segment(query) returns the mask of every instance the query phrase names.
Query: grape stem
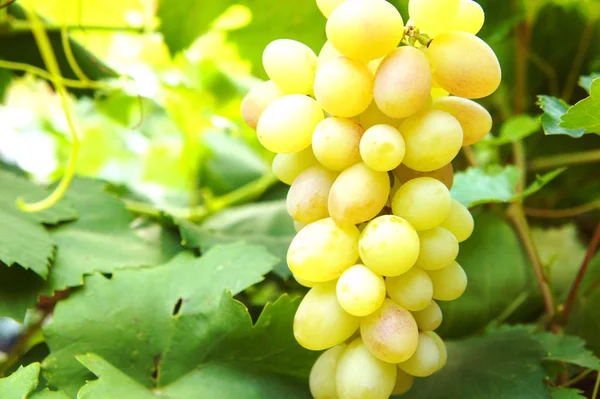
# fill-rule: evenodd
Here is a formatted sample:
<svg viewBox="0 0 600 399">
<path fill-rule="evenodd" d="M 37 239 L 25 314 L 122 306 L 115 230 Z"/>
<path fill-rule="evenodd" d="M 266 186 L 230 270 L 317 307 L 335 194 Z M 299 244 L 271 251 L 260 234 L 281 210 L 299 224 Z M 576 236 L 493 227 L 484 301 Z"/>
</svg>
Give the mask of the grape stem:
<svg viewBox="0 0 600 399">
<path fill-rule="evenodd" d="M 590 212 L 600 208 L 600 200 L 597 200 L 581 205 L 570 208 L 558 209 L 547 209 L 524 207 L 524 211 L 527 216 L 542 218 L 556 219 L 574 217 L 580 215 L 584 213 Z"/>
<path fill-rule="evenodd" d="M 422 46 L 428 47 L 432 39 L 426 34 L 420 32 L 419 28 L 412 25 L 408 25 L 410 26 L 405 27 L 404 33 L 402 41 L 407 45 L 414 46 L 418 41 Z"/>
</svg>

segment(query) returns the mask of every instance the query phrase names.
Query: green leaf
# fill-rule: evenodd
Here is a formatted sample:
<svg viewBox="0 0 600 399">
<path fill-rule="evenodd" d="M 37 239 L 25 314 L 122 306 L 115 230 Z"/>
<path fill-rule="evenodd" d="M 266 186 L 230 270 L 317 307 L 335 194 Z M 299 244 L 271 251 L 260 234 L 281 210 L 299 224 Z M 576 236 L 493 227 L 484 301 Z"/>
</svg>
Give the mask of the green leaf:
<svg viewBox="0 0 600 399">
<path fill-rule="evenodd" d="M 84 286 L 56 306 L 52 321 L 43 329 L 52 354 L 44 361 L 45 375 L 51 386 L 55 386 L 74 396 L 78 389 L 90 375 L 75 359 L 75 355 L 95 353 L 119 369 L 126 370 L 128 375 L 136 381 L 146 386 L 151 386 L 153 382 L 152 373 L 163 352 L 169 349 L 171 332 L 182 315 L 205 311 L 218 305 L 222 292 L 228 289 L 235 294 L 262 280 L 262 276 L 270 271 L 277 260 L 261 248 L 238 243 L 214 248 L 199 259 L 184 252 L 168 263 L 157 267 L 128 269 L 115 271 L 110 279 L 98 274 L 87 277 Z M 189 358 L 194 358 L 194 353 L 188 353 Z"/>
<path fill-rule="evenodd" d="M 482 143 L 494 145 L 502 145 L 515 142 L 523 139 L 537 132 L 541 128 L 542 124 L 539 118 L 535 118 L 526 114 L 522 114 L 511 118 L 504 122 L 500 129 L 500 132 L 498 137 L 483 141 Z"/>
<path fill-rule="evenodd" d="M 179 222 L 180 232 L 185 245 L 193 248 L 197 248 L 204 252 L 216 245 L 244 241 L 251 244 L 261 245 L 267 248 L 269 252 L 278 257 L 279 261 L 274 271 L 283 278 L 291 275 L 286 262 L 286 256 L 289 245 L 295 234 L 293 223 L 287 212 L 285 201 L 278 201 L 250 204 L 226 209 L 209 218 L 200 226 L 184 221 Z"/>
<path fill-rule="evenodd" d="M 580 101 L 569 109 L 566 114 L 562 116 L 562 121 L 558 126 L 569 129 L 585 129 L 586 133 L 600 133 L 600 77 L 592 82 L 590 90 L 590 97 L 587 98 Z"/>
<path fill-rule="evenodd" d="M 559 335 L 546 332 L 537 334 L 534 336 L 547 353 L 545 360 L 563 362 L 598 371 L 600 371 L 600 360 L 589 350 L 585 348 L 585 342 L 580 337 L 565 335 Z"/>
<path fill-rule="evenodd" d="M 588 94 L 591 94 L 591 87 L 592 83 L 595 79 L 600 78 L 600 73 L 593 73 L 590 75 L 585 75 L 581 76 L 578 84 L 588 92 Z"/>
<path fill-rule="evenodd" d="M 582 137 L 585 133 L 585 129 L 569 129 L 559 126 L 562 116 L 568 112 L 569 105 L 561 99 L 545 95 L 540 95 L 538 98 L 538 104 L 544 112 L 541 118 L 543 128 L 546 135 L 567 135 L 576 138 Z"/>
<path fill-rule="evenodd" d="M 39 295 L 45 290 L 45 284 L 44 280 L 32 271 L 23 269 L 18 267 L 9 267 L 0 263 L 0 317 L 9 317 L 21 323 L 24 319 L 27 309 L 32 307 L 37 303 Z"/>
<path fill-rule="evenodd" d="M 37 388 L 40 369 L 40 363 L 33 363 L 25 367 L 21 367 L 9 376 L 5 378 L 0 378 L 0 397 L 8 399 L 27 399 L 32 392 Z"/>
<path fill-rule="evenodd" d="M 70 397 L 61 391 L 52 391 L 48 389 L 44 389 L 43 391 L 37 392 L 33 394 L 34 395 L 29 398 L 32 399 L 70 399 Z"/>
<path fill-rule="evenodd" d="M 584 392 L 578 389 L 572 388 L 565 388 L 549 387 L 552 399 L 586 399 L 586 396 L 582 396 Z"/>
</svg>

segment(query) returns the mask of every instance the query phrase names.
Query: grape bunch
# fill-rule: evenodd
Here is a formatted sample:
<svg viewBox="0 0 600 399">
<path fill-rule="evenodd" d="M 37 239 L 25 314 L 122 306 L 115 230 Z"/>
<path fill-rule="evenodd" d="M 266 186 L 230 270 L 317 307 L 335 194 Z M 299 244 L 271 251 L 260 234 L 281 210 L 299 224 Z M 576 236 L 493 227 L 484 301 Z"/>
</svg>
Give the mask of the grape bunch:
<svg viewBox="0 0 600 399">
<path fill-rule="evenodd" d="M 449 195 L 454 180 L 452 162 L 462 147 L 476 143 L 490 132 L 493 120 L 487 110 L 473 100 L 493 94 L 501 82 L 500 64 L 492 49 L 476 35 L 484 23 L 484 10 L 473 0 L 409 0 L 410 19 L 406 24 L 397 9 L 385 0 L 316 0 L 319 8 L 327 18 L 327 40 L 318 56 L 303 43 L 286 39 L 272 41 L 263 52 L 263 65 L 270 80 L 257 86 L 244 98 L 241 108 L 245 122 L 256 130 L 260 144 L 276 154 L 271 169 L 282 182 L 290 185 L 286 205 L 298 231 L 287 252 L 287 263 L 296 280 L 310 289 L 296 312 L 293 329 L 297 341 L 308 350 L 323 351 L 310 373 L 310 389 L 315 399 L 377 399 L 405 393 L 412 387 L 414 377 L 427 377 L 442 368 L 448 359 L 445 344 L 434 331 L 442 322 L 442 313 L 436 301 L 452 301 L 464 294 L 468 277 L 456 260 L 460 243 L 470 237 L 475 224 L 469 211 Z"/>
</svg>

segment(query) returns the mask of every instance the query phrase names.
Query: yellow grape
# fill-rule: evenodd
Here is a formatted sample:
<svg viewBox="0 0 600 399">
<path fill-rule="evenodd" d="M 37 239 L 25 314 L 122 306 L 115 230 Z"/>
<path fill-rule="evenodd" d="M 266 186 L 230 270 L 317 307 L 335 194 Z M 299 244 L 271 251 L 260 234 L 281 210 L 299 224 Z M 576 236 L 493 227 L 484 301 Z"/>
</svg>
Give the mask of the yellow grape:
<svg viewBox="0 0 600 399">
<path fill-rule="evenodd" d="M 257 129 L 257 135 L 259 140 L 264 147 L 270 151 L 278 153 L 292 153 L 304 150 L 311 145 L 313 130 L 324 118 L 323 112 L 315 100 L 307 96 L 295 94 L 279 98 L 269 105 L 262 114 L 258 122 Z"/>
<path fill-rule="evenodd" d="M 386 278 L 385 283 L 388 295 L 392 299 L 399 305 L 411 311 L 417 311 L 425 309 L 429 305 L 432 300 L 433 294 L 433 288 L 431 280 L 425 271 L 417 267 L 413 267 L 408 271 L 399 276 Z"/>
<path fill-rule="evenodd" d="M 310 288 L 311 288 L 318 284 L 318 283 L 306 280 L 301 279 L 294 275 L 293 276 L 297 283 L 305 287 Z"/>
<path fill-rule="evenodd" d="M 372 101 L 368 108 L 362 113 L 358 116 L 358 120 L 364 129 L 368 129 L 373 126 L 383 124 L 394 126 L 399 126 L 402 120 L 400 119 L 390 117 L 384 114 L 378 107 L 375 101 Z"/>
<path fill-rule="evenodd" d="M 436 341 L 431 337 L 424 333 L 420 333 L 418 339 L 418 345 L 413 355 L 407 361 L 398 364 L 399 369 L 411 375 L 418 377 L 426 377 L 436 372 L 439 368 L 441 357 Z"/>
<path fill-rule="evenodd" d="M 365 316 L 375 311 L 382 304 L 386 294 L 386 287 L 382 277 L 374 273 L 363 265 L 355 265 L 344 271 L 338 280 L 337 285 L 337 297 L 340 304 L 347 312 L 355 316 Z"/>
<path fill-rule="evenodd" d="M 443 319 L 443 315 L 441 310 L 439 306 L 435 301 L 431 301 L 429 305 L 425 309 L 418 311 L 412 313 L 417 323 L 419 330 L 424 331 L 432 331 L 436 329 L 440 326 Z"/>
<path fill-rule="evenodd" d="M 351 342 L 341 356 L 338 362 L 336 375 L 337 399 L 388 399 L 392 392 L 396 381 L 397 369 L 395 365 L 387 363 L 373 356 L 360 337 Z"/>
<path fill-rule="evenodd" d="M 491 131 L 492 125 L 492 118 L 488 111 L 481 105 L 473 101 L 459 97 L 452 96 L 437 99 L 432 103 L 433 108 L 449 113 L 457 119 L 461 126 L 463 131 L 463 146 L 471 145 L 481 140 Z"/>
<path fill-rule="evenodd" d="M 375 76 L 379 67 L 385 58 L 386 57 L 382 57 L 374 60 L 368 61 L 367 66 L 370 72 Z"/>
<path fill-rule="evenodd" d="M 313 153 L 312 148 L 309 147 L 301 151 L 287 154 L 277 154 L 274 158 L 272 164 L 272 171 L 279 180 L 286 184 L 291 185 L 294 181 L 302 172 L 311 167 L 318 165 L 318 163 Z"/>
<path fill-rule="evenodd" d="M 406 272 L 414 265 L 419 254 L 419 238 L 417 233 L 411 224 L 402 218 L 392 215 L 384 215 L 376 218 L 369 222 L 360 235 L 359 246 L 360 258 L 366 266 L 379 275 L 388 276 L 397 276 Z"/>
<path fill-rule="evenodd" d="M 474 221 L 472 216 L 468 209 L 458 201 L 453 199 L 448 217 L 442 222 L 441 226 L 451 232 L 457 239 L 459 243 L 468 239 L 474 231 Z"/>
<path fill-rule="evenodd" d="M 290 244 L 287 254 L 287 262 L 292 273 L 303 280 L 318 282 L 324 282 L 338 278 L 346 269 L 355 264 L 358 259 L 358 246 L 359 230 L 354 226 L 349 225 L 343 226 L 337 225 L 330 217 L 310 224 L 298 232 Z"/>
<path fill-rule="evenodd" d="M 359 0 L 347 0 L 334 10 L 327 21 L 326 28 L 327 38 L 339 52 L 352 59 L 367 61 L 381 58 L 393 50 L 399 43 L 402 38 L 404 29 L 403 19 L 397 9 L 389 3 L 383 0 L 373 0 L 369 1 Z"/>
<path fill-rule="evenodd" d="M 428 59 L 423 52 L 410 46 L 404 46 L 396 49 L 385 58 L 377 70 L 373 88 L 375 101 L 383 113 L 394 118 L 405 118 L 416 113 L 428 104 L 432 87 L 431 73 Z"/>
<path fill-rule="evenodd" d="M 409 13 L 411 21 L 417 27 L 429 33 L 439 32 L 445 30 L 458 12 L 460 4 L 460 0 L 409 0 Z"/>
<path fill-rule="evenodd" d="M 322 165 L 331 170 L 337 171 L 341 171 L 361 161 L 359 146 L 361 138 L 364 132 L 362 126 L 357 122 L 351 119 L 334 117 L 327 117 L 316 128 L 313 134 L 312 141 L 312 147 L 315 157 Z"/>
<path fill-rule="evenodd" d="M 467 98 L 481 98 L 490 95 L 499 87 L 501 79 L 501 70 L 499 62 L 493 50 L 481 39 L 469 33 L 454 31 L 450 31 L 439 35 L 431 42 L 426 53 L 432 65 L 433 77 L 443 89 L 454 95 Z"/>
<path fill-rule="evenodd" d="M 338 177 L 334 183 L 330 192 L 328 205 L 331 217 L 339 224 L 354 225 L 367 221 L 373 218 L 382 210 L 386 203 L 390 192 L 390 181 L 387 173 L 374 171 L 369 168 L 363 163 L 358 163 L 343 171 Z"/>
<path fill-rule="evenodd" d="M 316 0 L 316 3 L 319 9 L 326 18 L 328 18 L 335 9 L 346 0 Z"/>
<path fill-rule="evenodd" d="M 419 339 L 418 328 L 416 322 L 410 312 L 389 299 L 385 299 L 381 307 L 375 312 L 361 319 L 360 326 L 360 332 L 365 344 L 373 355 L 379 359 L 389 363 L 399 363 L 407 360 L 415 353 Z"/>
<path fill-rule="evenodd" d="M 412 388 L 414 381 L 414 377 L 411 375 L 406 373 L 398 368 L 397 372 L 397 376 L 395 386 L 392 395 L 395 396 L 402 395 L 406 393 Z"/>
<path fill-rule="evenodd" d="M 420 253 L 415 265 L 426 270 L 438 270 L 449 264 L 456 259 L 459 251 L 459 244 L 457 240 L 451 232 L 441 227 L 435 227 L 433 229 L 419 232 L 420 244 Z"/>
<path fill-rule="evenodd" d="M 445 185 L 438 180 L 428 177 L 420 177 L 409 181 L 401 186 L 392 199 L 392 211 L 394 215 L 404 218 L 418 231 L 428 230 L 438 226 L 446 219 L 450 211 L 451 205 L 451 199 L 449 191 Z"/>
<path fill-rule="evenodd" d="M 241 103 L 241 114 L 244 121 L 248 126 L 255 130 L 256 130 L 258 121 L 266 107 L 274 101 L 284 95 L 283 91 L 272 81 L 266 81 L 256 86 L 246 94 Z"/>
<path fill-rule="evenodd" d="M 428 336 L 434 340 L 438 349 L 440 356 L 440 362 L 438 366 L 437 370 L 439 370 L 445 366 L 447 362 L 447 350 L 446 346 L 444 342 L 438 334 L 432 331 L 428 331 L 430 332 L 423 332 L 423 334 Z"/>
<path fill-rule="evenodd" d="M 449 94 L 448 92 L 441 88 L 432 88 L 430 93 L 431 95 L 431 99 L 434 100 L 438 99 L 439 98 L 447 97 Z"/>
<path fill-rule="evenodd" d="M 274 82 L 287 94 L 311 94 L 315 76 L 317 65 L 317 56 L 309 47 L 297 41 L 288 39 L 278 39 L 267 45 L 262 56 L 263 65 L 268 76 Z"/>
<path fill-rule="evenodd" d="M 340 344 L 352 336 L 357 330 L 359 326 L 359 319 L 345 312 L 336 299 L 336 281 L 318 284 L 310 290 L 302 300 L 294 318 L 293 328 L 295 337 L 298 343 L 305 348 L 311 350 L 324 350 Z"/>
<path fill-rule="evenodd" d="M 337 367 L 340 357 L 347 348 L 347 344 L 340 344 L 326 351 L 320 355 L 310 370 L 309 383 L 310 391 L 314 399 L 337 399 L 336 380 L 336 375 Z"/>
<path fill-rule="evenodd" d="M 477 2 L 470 0 L 460 0 L 460 4 L 457 15 L 449 26 L 449 30 L 456 30 L 470 33 L 476 35 L 484 25 L 485 19 L 485 14 L 483 9 Z"/>
<path fill-rule="evenodd" d="M 426 172 L 438 169 L 451 162 L 461 149 L 463 141 L 463 133 L 460 123 L 451 114 L 438 110 L 429 110 L 412 116 L 404 120 L 399 129 L 405 140 L 406 148 L 406 155 L 403 162 L 406 166 L 414 170 Z"/>
<path fill-rule="evenodd" d="M 451 301 L 459 298 L 464 292 L 467 286 L 467 277 L 463 268 L 455 261 L 445 267 L 435 271 L 427 271 L 431 279 L 433 286 L 433 298 L 437 300 L 446 301 Z"/>
<path fill-rule="evenodd" d="M 329 217 L 328 200 L 330 189 L 337 176 L 337 174 L 326 169 L 321 166 L 315 166 L 306 170 L 300 174 L 289 189 L 286 200 L 286 205 L 288 213 L 294 220 L 305 223 L 310 223 Z"/>
<path fill-rule="evenodd" d="M 385 172 L 395 169 L 403 161 L 405 154 L 405 145 L 403 137 L 397 129 L 389 125 L 375 125 L 365 131 L 360 141 L 360 154 L 363 160 L 368 167 L 376 171 Z"/>
<path fill-rule="evenodd" d="M 315 97 L 319 105 L 329 114 L 340 117 L 353 117 L 363 112 L 368 106 L 373 98 L 373 76 L 364 63 L 344 57 L 340 57 L 331 59 L 323 64 L 319 69 L 317 73 L 314 85 L 314 89 Z"/>
<path fill-rule="evenodd" d="M 390 192 L 390 196 L 389 197 L 390 199 L 386 205 L 386 206 L 391 207 L 391 200 L 397 191 L 403 183 L 396 177 L 394 175 L 394 182 Z"/>
<path fill-rule="evenodd" d="M 452 188 L 454 179 L 454 174 L 453 167 L 451 163 L 450 163 L 440 168 L 429 172 L 421 172 L 411 169 L 406 166 L 402 164 L 400 165 L 393 171 L 395 175 L 401 183 L 405 183 L 413 179 L 420 177 L 430 177 L 440 181 L 450 190 Z"/>
<path fill-rule="evenodd" d="M 298 232 L 308 225 L 308 223 L 304 223 L 300 222 L 294 220 L 293 222 L 295 231 Z"/>
<path fill-rule="evenodd" d="M 343 55 L 336 50 L 330 42 L 331 41 L 326 41 L 319 53 L 318 58 L 317 67 L 320 68 L 323 64 L 332 59 L 343 57 Z"/>
</svg>

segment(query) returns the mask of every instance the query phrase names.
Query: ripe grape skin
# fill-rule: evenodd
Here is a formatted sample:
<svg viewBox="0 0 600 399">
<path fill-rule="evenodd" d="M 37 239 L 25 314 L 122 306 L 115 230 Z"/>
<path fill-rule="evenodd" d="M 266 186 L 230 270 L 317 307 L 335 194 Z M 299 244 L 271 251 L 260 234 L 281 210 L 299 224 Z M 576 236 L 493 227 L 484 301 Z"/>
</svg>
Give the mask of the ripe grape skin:
<svg viewBox="0 0 600 399">
<path fill-rule="evenodd" d="M 409 181 L 400 187 L 392 199 L 392 210 L 394 215 L 404 218 L 418 231 L 429 230 L 440 225 L 448 217 L 451 206 L 451 199 L 450 194 L 446 186 L 438 180 L 428 177 L 421 177 Z"/>
<path fill-rule="evenodd" d="M 450 25 L 448 30 L 456 30 L 470 33 L 476 35 L 484 25 L 485 19 L 485 14 L 483 9 L 477 2 L 470 0 L 460 0 L 460 5 L 456 16 Z"/>
<path fill-rule="evenodd" d="M 396 177 L 401 183 L 405 183 L 413 179 L 420 177 L 430 177 L 440 181 L 450 190 L 452 188 L 454 179 L 454 174 L 453 167 L 451 163 L 450 163 L 440 168 L 429 172 L 421 172 L 411 169 L 406 166 L 402 164 L 400 165 L 393 171 Z"/>
<path fill-rule="evenodd" d="M 334 10 L 341 4 L 346 0 L 316 0 L 316 3 L 319 9 L 326 18 L 330 18 L 329 17 Z"/>
<path fill-rule="evenodd" d="M 433 286 L 433 298 L 442 301 L 452 301 L 459 298 L 464 292 L 467 286 L 467 277 L 463 268 L 455 261 L 443 268 L 435 271 L 427 271 L 431 279 Z"/>
<path fill-rule="evenodd" d="M 467 208 L 455 199 L 453 199 L 451 203 L 451 207 L 447 218 L 442 222 L 441 226 L 451 232 L 457 239 L 459 243 L 468 239 L 474 231 L 474 221 L 473 217 Z"/>
<path fill-rule="evenodd" d="M 434 108 L 448 113 L 457 119 L 460 124 L 463 131 L 463 146 L 471 145 L 483 139 L 492 129 L 492 118 L 488 111 L 479 104 L 471 100 L 466 99 L 459 97 L 451 96 L 434 100 L 432 106 Z"/>
<path fill-rule="evenodd" d="M 483 40 L 467 32 L 450 31 L 439 35 L 431 42 L 426 53 L 432 66 L 433 77 L 443 89 L 457 96 L 473 99 L 482 98 L 490 95 L 499 87 L 501 79 L 501 68 L 498 60 L 493 50 Z"/>
<path fill-rule="evenodd" d="M 399 276 L 393 277 L 387 277 L 385 281 L 388 296 L 398 304 L 410 311 L 417 311 L 425 309 L 431 303 L 433 295 L 433 286 L 431 280 L 425 271 L 417 267 L 413 267 L 408 271 Z"/>
<path fill-rule="evenodd" d="M 358 116 L 358 120 L 364 129 L 368 129 L 373 126 L 383 124 L 394 126 L 398 126 L 402 123 L 402 119 L 393 118 L 388 116 L 381 111 L 378 107 L 375 101 L 372 101 L 368 108 L 362 113 Z"/>
<path fill-rule="evenodd" d="M 365 344 L 373 355 L 379 359 L 389 363 L 399 363 L 407 360 L 413 355 L 417 347 L 419 337 L 417 324 L 410 312 L 390 299 L 385 299 L 381 307 L 373 313 L 361 319 L 360 326 L 360 333 Z"/>
<path fill-rule="evenodd" d="M 268 76 L 273 81 L 287 94 L 311 94 L 315 76 L 317 65 L 317 55 L 307 46 L 294 40 L 286 39 L 277 39 L 266 46 L 262 56 L 263 65 Z"/>
<path fill-rule="evenodd" d="M 392 395 L 397 396 L 402 395 L 406 393 L 412 388 L 414 381 L 414 377 L 411 375 L 406 373 L 398 368 L 397 371 L 397 376 L 396 381 Z"/>
<path fill-rule="evenodd" d="M 272 81 L 269 80 L 261 83 L 250 90 L 243 99 L 240 106 L 242 118 L 247 125 L 253 129 L 256 130 L 259 119 L 266 107 L 274 101 L 284 95 L 283 91 Z"/>
<path fill-rule="evenodd" d="M 385 172 L 395 169 L 403 161 L 405 154 L 405 145 L 403 137 L 397 129 L 389 125 L 375 125 L 365 131 L 360 141 L 360 154 L 363 160 L 368 167 L 376 171 Z"/>
<path fill-rule="evenodd" d="M 379 275 L 388 276 L 398 276 L 408 271 L 415 263 L 419 253 L 419 238 L 417 233 L 411 224 L 405 220 L 399 217 L 391 215 L 384 215 L 376 218 L 369 222 L 360 235 L 359 246 L 359 250 L 361 259 L 366 266 Z"/>
<path fill-rule="evenodd" d="M 319 283 L 301 279 L 294 275 L 293 276 L 293 277 L 298 284 L 307 288 L 312 288 Z"/>
<path fill-rule="evenodd" d="M 449 264 L 456 259 L 459 251 L 459 245 L 457 240 L 451 232 L 441 227 L 435 227 L 434 229 L 419 232 L 420 244 L 420 253 L 415 265 L 416 266 L 426 270 L 438 270 Z"/>
<path fill-rule="evenodd" d="M 382 277 L 374 273 L 363 265 L 355 265 L 344 271 L 338 280 L 336 290 L 338 301 L 344 310 L 355 316 L 365 316 L 374 312 L 382 304 L 386 294 L 386 287 Z"/>
<path fill-rule="evenodd" d="M 424 333 L 420 333 L 418 339 L 418 345 L 416 350 L 411 358 L 404 362 L 398 364 L 399 369 L 411 375 L 418 377 L 426 377 L 432 374 L 438 370 L 441 359 L 439 350 L 436 341 L 428 335 Z"/>
<path fill-rule="evenodd" d="M 403 36 L 404 26 L 403 20 L 397 9 L 392 5 L 383 0 L 347 0 L 334 10 L 327 21 L 326 28 L 327 38 L 339 52 L 352 59 L 367 61 L 381 58 L 393 50 L 399 43 Z"/>
<path fill-rule="evenodd" d="M 330 192 L 328 205 L 331 217 L 339 224 L 347 224 L 356 225 L 369 220 L 373 218 L 382 210 L 386 203 L 390 192 L 390 181 L 387 172 L 377 172 L 370 169 L 363 163 L 358 163 L 343 171 L 338 177 L 334 183 Z"/>
<path fill-rule="evenodd" d="M 327 117 L 315 129 L 312 139 L 312 146 L 315 157 L 322 165 L 331 170 L 336 171 L 341 171 L 361 161 L 359 146 L 364 130 L 360 124 L 352 119 L 333 117 Z"/>
<path fill-rule="evenodd" d="M 409 15 L 414 25 L 430 34 L 435 36 L 435 32 L 440 32 L 446 29 L 453 20 L 459 9 L 460 4 L 460 0 L 409 0 Z"/>
<path fill-rule="evenodd" d="M 300 222 L 294 220 L 293 222 L 295 231 L 298 232 L 308 225 L 308 223 L 304 223 Z"/>
<path fill-rule="evenodd" d="M 429 172 L 438 169 L 451 162 L 461 149 L 463 141 L 463 133 L 459 121 L 448 113 L 437 110 L 427 110 L 405 119 L 398 129 L 405 139 L 406 153 L 403 164 L 412 169 L 423 172 Z"/>
<path fill-rule="evenodd" d="M 416 113 L 427 105 L 430 100 L 430 94 L 432 87 L 431 73 L 428 59 L 422 51 L 409 46 L 404 46 L 396 49 L 385 58 L 377 70 L 374 83 L 374 98 L 379 108 L 385 114 L 394 118 L 406 118 Z"/>
<path fill-rule="evenodd" d="M 359 230 L 353 225 L 339 226 L 330 217 L 310 224 L 297 233 L 289 246 L 287 254 L 287 262 L 292 273 L 304 280 L 319 282 L 324 282 L 338 278 L 343 271 L 355 264 L 358 259 L 358 246 Z"/>
<path fill-rule="evenodd" d="M 443 319 L 443 315 L 440 307 L 435 301 L 431 301 L 429 305 L 425 309 L 418 311 L 412 312 L 413 316 L 415 319 L 420 330 L 425 332 L 432 331 L 436 329 L 440 326 Z"/>
<path fill-rule="evenodd" d="M 368 106 L 373 98 L 373 76 L 364 63 L 345 57 L 340 57 L 331 59 L 323 64 L 318 70 L 316 76 L 314 86 L 315 97 L 319 105 L 328 113 L 334 116 L 343 117 L 353 117 L 363 112 Z"/>
<path fill-rule="evenodd" d="M 279 180 L 286 184 L 291 185 L 294 181 L 302 172 L 311 167 L 318 165 L 318 163 L 313 153 L 313 149 L 309 147 L 301 151 L 288 154 L 277 154 L 274 158 L 272 164 L 272 171 Z"/>
<path fill-rule="evenodd" d="M 341 356 L 348 346 L 343 343 L 328 350 L 321 354 L 311 368 L 309 379 L 309 385 L 311 393 L 314 399 L 334 399 L 337 397 L 336 384 L 336 371 L 338 362 Z"/>
<path fill-rule="evenodd" d="M 311 350 L 324 350 L 340 344 L 352 336 L 357 330 L 359 326 L 359 319 L 345 312 L 336 299 L 336 281 L 323 283 L 318 284 L 309 291 L 303 299 L 294 317 L 293 329 L 297 342 L 305 348 Z"/>
<path fill-rule="evenodd" d="M 428 331 L 430 332 L 423 332 L 423 334 L 428 336 L 434 340 L 438 349 L 439 353 L 440 361 L 437 370 L 441 369 L 446 365 L 447 361 L 447 350 L 446 346 L 444 342 L 438 334 L 432 331 Z"/>
<path fill-rule="evenodd" d="M 351 342 L 338 361 L 336 376 L 336 382 L 338 399 L 388 399 L 392 392 L 396 381 L 397 369 L 395 365 L 384 362 L 372 355 L 360 337 L 357 339 Z"/>
<path fill-rule="evenodd" d="M 291 186 L 288 192 L 286 200 L 286 205 L 288 213 L 294 220 L 305 223 L 311 223 L 328 217 L 328 199 L 331 187 L 337 176 L 337 174 L 326 169 L 321 166 L 313 166 L 300 174 Z"/>
<path fill-rule="evenodd" d="M 267 107 L 262 114 L 258 122 L 257 129 L 258 138 L 262 145 L 270 151 L 278 153 L 292 153 L 304 150 L 311 145 L 313 130 L 324 118 L 324 113 L 314 99 L 303 95 L 294 94 L 282 97 L 276 100 Z"/>
<path fill-rule="evenodd" d="M 341 53 L 334 48 L 330 41 L 326 41 L 319 53 L 318 58 L 317 64 L 317 68 L 320 68 L 323 64 L 332 59 L 343 57 Z"/>
</svg>

